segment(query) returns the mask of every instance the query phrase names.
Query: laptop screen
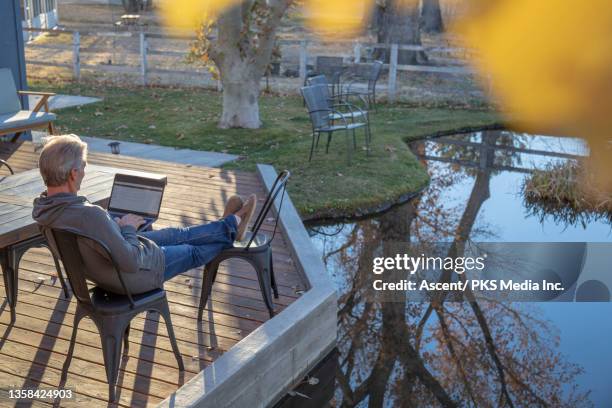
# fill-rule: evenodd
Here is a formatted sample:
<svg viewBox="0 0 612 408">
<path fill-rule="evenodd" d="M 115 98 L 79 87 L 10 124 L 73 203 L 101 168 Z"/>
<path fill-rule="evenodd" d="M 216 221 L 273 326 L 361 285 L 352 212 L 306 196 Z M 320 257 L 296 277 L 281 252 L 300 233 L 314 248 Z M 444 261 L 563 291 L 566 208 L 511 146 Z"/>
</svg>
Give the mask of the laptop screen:
<svg viewBox="0 0 612 408">
<path fill-rule="evenodd" d="M 120 174 L 116 174 L 108 207 L 109 211 L 115 211 L 127 213 L 131 213 L 154 217 L 158 217 L 166 181 L 165 177 L 161 179 L 153 179 L 142 177 Z"/>
</svg>

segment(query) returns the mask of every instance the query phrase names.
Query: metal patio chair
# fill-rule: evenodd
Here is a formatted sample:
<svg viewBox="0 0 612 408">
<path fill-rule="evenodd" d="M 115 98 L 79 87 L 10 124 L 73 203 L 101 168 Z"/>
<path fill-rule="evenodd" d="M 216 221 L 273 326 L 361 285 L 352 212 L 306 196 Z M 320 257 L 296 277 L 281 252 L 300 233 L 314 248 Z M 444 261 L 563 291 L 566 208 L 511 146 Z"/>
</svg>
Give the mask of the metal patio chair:
<svg viewBox="0 0 612 408">
<path fill-rule="evenodd" d="M 331 88 L 331 92 L 334 96 L 340 89 L 340 82 L 342 74 L 346 71 L 347 67 L 344 63 L 343 57 L 329 56 L 317 56 L 315 62 L 315 69 L 308 71 L 304 82 L 304 86 L 308 86 L 308 79 L 315 76 L 325 75 L 332 81 L 330 82 Z"/>
<path fill-rule="evenodd" d="M 368 142 L 371 142 L 371 132 L 369 114 L 367 110 L 362 109 L 348 101 L 349 94 L 339 94 L 333 95 L 329 92 L 331 84 L 329 84 L 325 75 L 320 75 L 308 79 L 308 85 L 322 85 L 326 87 L 322 89 L 326 99 L 329 103 L 330 108 L 339 110 L 341 115 L 349 119 L 353 122 L 358 118 L 362 118 L 365 120 L 367 127 Z M 340 120 L 340 114 L 330 114 L 331 121 Z M 355 94 L 354 96 L 358 97 L 365 106 L 367 103 L 361 94 Z"/>
<path fill-rule="evenodd" d="M 283 170 L 277 177 L 271 188 L 261 209 L 252 227 L 241 242 L 235 242 L 233 247 L 223 251 L 214 259 L 205 266 L 198 316 L 198 321 L 202 320 L 203 311 L 210 296 L 220 263 L 227 259 L 236 258 L 244 260 L 251 264 L 256 271 L 262 296 L 271 318 L 274 316 L 274 305 L 272 299 L 272 292 L 275 299 L 279 298 L 277 285 L 274 275 L 271 243 L 274 239 L 282 206 L 287 183 L 291 173 L 287 170 Z M 269 236 L 259 231 L 262 225 L 279 194 L 280 194 L 280 201 L 272 235 Z"/>
<path fill-rule="evenodd" d="M 129 343 L 128 339 L 131 320 L 139 313 L 152 310 L 156 311 L 162 315 L 166 324 L 169 338 L 180 371 L 184 371 L 184 365 L 178 347 L 172 325 L 166 294 L 163 289 L 157 289 L 141 294 L 131 295 L 123 280 L 120 266 L 116 262 L 107 246 L 95 238 L 67 230 L 53 229 L 45 231 L 48 239 L 53 240 L 58 251 L 76 299 L 77 303 L 69 349 L 63 368 L 61 381 L 65 381 L 73 354 L 79 321 L 84 317 L 90 317 L 97 327 L 100 334 L 104 361 L 109 389 L 109 399 L 112 403 L 116 398 L 116 385 L 121 359 L 122 339 L 124 351 L 128 349 Z M 125 295 L 118 294 L 107 291 L 97 286 L 89 290 L 86 279 L 88 275 L 86 266 L 81 255 L 80 247 L 85 244 L 85 240 L 90 240 L 100 248 L 114 268 Z"/>
<path fill-rule="evenodd" d="M 0 135 L 14 134 L 10 141 L 15 143 L 23 132 L 42 127 L 46 127 L 50 135 L 54 135 L 54 129 L 53 122 L 56 118 L 55 114 L 49 112 L 48 100 L 55 93 L 28 91 L 17 91 L 11 70 L 7 68 L 0 68 Z M 23 110 L 21 104 L 19 95 L 36 95 L 41 96 L 40 100 L 32 110 Z M 44 108 L 44 112 L 40 110 Z"/>
<path fill-rule="evenodd" d="M 311 121 L 313 138 L 309 158 L 311 162 L 314 150 L 318 145 L 321 132 L 327 134 L 326 153 L 328 153 L 329 147 L 333 133 L 339 131 L 345 131 L 347 150 L 347 160 L 349 165 L 351 162 L 351 146 L 349 132 L 352 132 L 353 140 L 353 148 L 357 148 L 355 129 L 364 128 L 365 135 L 366 149 L 369 155 L 369 143 L 370 139 L 367 122 L 357 122 L 353 121 L 349 123 L 350 116 L 346 116 L 341 112 L 330 105 L 327 95 L 327 87 L 324 85 L 314 85 L 301 88 L 301 92 L 305 102 Z M 342 124 L 334 124 L 339 120 Z M 365 118 L 365 112 L 361 115 Z M 359 109 L 353 106 L 352 109 Z"/>
<path fill-rule="evenodd" d="M 372 111 L 372 107 L 377 112 L 376 101 L 376 86 L 382 72 L 384 62 L 376 60 L 378 61 L 374 61 L 368 75 L 364 78 L 363 76 L 355 74 L 349 75 L 348 80 L 345 84 L 342 85 L 341 94 L 356 95 L 356 94 L 363 95 L 367 101 L 367 109 Z M 354 85 L 358 82 L 365 80 L 367 80 L 367 90 L 356 90 Z"/>
</svg>

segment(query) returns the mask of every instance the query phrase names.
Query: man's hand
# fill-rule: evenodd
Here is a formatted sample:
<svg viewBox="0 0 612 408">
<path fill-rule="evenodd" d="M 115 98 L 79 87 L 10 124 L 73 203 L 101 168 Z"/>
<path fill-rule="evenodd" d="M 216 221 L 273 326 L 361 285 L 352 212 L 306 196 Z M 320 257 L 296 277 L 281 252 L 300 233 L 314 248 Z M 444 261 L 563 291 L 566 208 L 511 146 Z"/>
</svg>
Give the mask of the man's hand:
<svg viewBox="0 0 612 408">
<path fill-rule="evenodd" d="M 127 226 L 132 226 L 136 229 L 146 222 L 145 221 L 141 216 L 140 216 L 133 214 L 127 214 L 120 218 L 116 217 L 115 220 L 120 227 Z"/>
</svg>

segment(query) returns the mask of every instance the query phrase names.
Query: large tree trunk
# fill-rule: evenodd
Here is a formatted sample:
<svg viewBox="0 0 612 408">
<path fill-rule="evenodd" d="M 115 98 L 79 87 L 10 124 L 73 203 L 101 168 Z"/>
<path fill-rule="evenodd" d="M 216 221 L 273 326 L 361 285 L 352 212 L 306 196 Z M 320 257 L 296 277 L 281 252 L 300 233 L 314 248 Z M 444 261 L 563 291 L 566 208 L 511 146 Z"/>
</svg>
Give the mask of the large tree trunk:
<svg viewBox="0 0 612 408">
<path fill-rule="evenodd" d="M 376 7 L 377 42 L 387 44 L 416 45 L 421 45 L 419 22 L 419 0 L 387 0 L 382 4 L 378 4 Z M 426 61 L 427 59 L 424 53 L 420 51 L 400 50 L 398 53 L 398 64 L 411 65 Z M 377 49 L 375 57 L 388 62 L 390 53 L 385 50 Z"/>
<path fill-rule="evenodd" d="M 219 128 L 259 128 L 261 125 L 258 102 L 260 93 L 260 82 L 271 59 L 277 27 L 291 0 L 268 0 L 264 3 L 256 3 L 249 0 L 243 0 L 241 3 L 224 11 L 217 20 L 218 36 L 210 52 L 211 57 L 219 70 L 221 82 L 223 89 L 223 110 L 219 124 Z M 261 7 L 254 11 L 254 6 Z"/>
<path fill-rule="evenodd" d="M 244 62 L 237 62 L 246 66 L 241 69 L 230 69 L 229 73 L 222 74 L 223 97 L 223 108 L 221 118 L 218 126 L 221 128 L 259 128 L 262 124 L 260 120 L 259 113 L 258 99 L 260 92 L 260 81 L 251 77 L 257 77 L 252 73 L 247 73 L 243 76 L 234 76 L 237 71 L 246 71 L 254 69 Z M 253 79 L 244 79 L 249 77 Z"/>
<path fill-rule="evenodd" d="M 421 27 L 423 31 L 430 33 L 440 33 L 444 31 L 444 27 L 441 12 L 439 0 L 422 0 L 421 15 Z"/>
</svg>

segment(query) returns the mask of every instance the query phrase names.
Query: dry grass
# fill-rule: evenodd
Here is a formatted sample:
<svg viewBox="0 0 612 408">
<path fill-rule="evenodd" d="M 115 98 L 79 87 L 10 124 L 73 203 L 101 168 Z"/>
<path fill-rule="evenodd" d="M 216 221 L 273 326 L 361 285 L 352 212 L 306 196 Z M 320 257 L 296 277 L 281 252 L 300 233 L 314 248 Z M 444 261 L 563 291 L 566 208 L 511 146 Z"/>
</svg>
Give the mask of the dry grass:
<svg viewBox="0 0 612 408">
<path fill-rule="evenodd" d="M 542 219 L 548 215 L 559 221 L 563 221 L 574 224 L 579 222 L 583 225 L 595 219 L 606 219 L 612 222 L 612 196 L 596 188 L 591 174 L 587 172 L 584 161 L 569 161 L 562 164 L 555 164 L 544 170 L 535 171 L 531 177 L 527 179 L 523 187 L 525 203 L 527 207 L 533 214 L 537 215 Z"/>
</svg>

